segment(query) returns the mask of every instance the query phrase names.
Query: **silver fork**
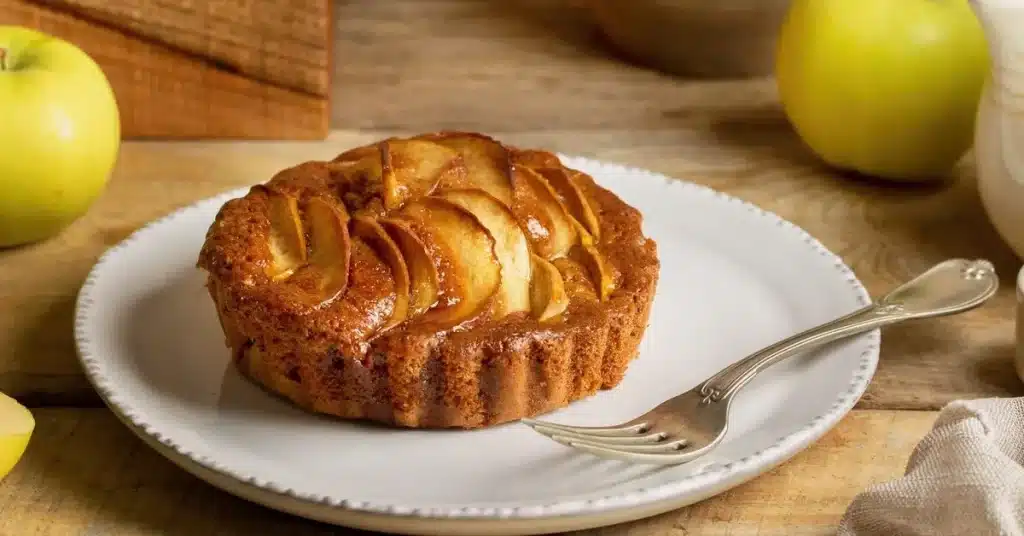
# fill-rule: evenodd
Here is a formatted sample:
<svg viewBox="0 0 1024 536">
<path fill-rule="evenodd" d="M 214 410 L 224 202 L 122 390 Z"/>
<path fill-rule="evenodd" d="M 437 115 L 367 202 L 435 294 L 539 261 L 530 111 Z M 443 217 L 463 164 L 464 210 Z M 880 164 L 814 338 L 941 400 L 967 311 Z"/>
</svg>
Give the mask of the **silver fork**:
<svg viewBox="0 0 1024 536">
<path fill-rule="evenodd" d="M 937 265 L 893 290 L 878 301 L 842 317 L 792 336 L 759 351 L 727 367 L 690 390 L 664 402 L 645 414 L 621 424 L 599 427 L 570 426 L 532 419 L 521 420 L 536 431 L 560 443 L 602 457 L 640 463 L 671 465 L 691 461 L 709 452 L 720 443 L 727 431 L 729 409 L 735 394 L 766 368 L 794 355 L 845 338 L 907 320 L 950 315 L 975 308 L 994 295 L 998 287 L 998 277 L 992 264 L 985 260 L 950 259 Z"/>
</svg>

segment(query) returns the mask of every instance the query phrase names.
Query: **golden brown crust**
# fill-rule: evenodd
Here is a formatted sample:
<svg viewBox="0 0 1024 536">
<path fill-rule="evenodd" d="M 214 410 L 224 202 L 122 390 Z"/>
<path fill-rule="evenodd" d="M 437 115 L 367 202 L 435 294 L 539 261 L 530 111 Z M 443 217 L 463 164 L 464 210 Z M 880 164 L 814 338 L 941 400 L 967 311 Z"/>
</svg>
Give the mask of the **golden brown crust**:
<svg viewBox="0 0 1024 536">
<path fill-rule="evenodd" d="M 545 413 L 619 384 L 636 353 L 645 329 L 658 278 L 659 265 L 655 243 L 641 235 L 641 214 L 584 174 L 574 176 L 589 199 L 602 229 L 595 246 L 617 274 L 615 290 L 602 302 L 584 266 L 568 257 L 556 261 L 571 300 L 567 309 L 556 322 L 540 322 L 527 313 L 517 312 L 502 318 L 483 318 L 447 331 L 409 321 L 375 336 L 375 330 L 387 321 L 395 295 L 388 265 L 365 244 L 353 243 L 350 287 L 343 298 L 322 305 L 311 302 L 307 294 L 269 280 L 265 268 L 270 261 L 265 195 L 258 189 L 225 205 L 210 228 L 198 264 L 209 272 L 208 285 L 226 336 L 241 371 L 257 383 L 307 409 L 350 419 L 366 419 L 408 427 L 482 427 Z M 279 173 L 267 184 L 304 200 L 317 196 L 341 204 L 346 193 L 332 178 L 332 163 L 311 161 Z M 521 163 L 558 161 L 550 152 L 512 150 Z M 359 147 L 342 155 L 358 155 L 369 150 Z"/>
</svg>

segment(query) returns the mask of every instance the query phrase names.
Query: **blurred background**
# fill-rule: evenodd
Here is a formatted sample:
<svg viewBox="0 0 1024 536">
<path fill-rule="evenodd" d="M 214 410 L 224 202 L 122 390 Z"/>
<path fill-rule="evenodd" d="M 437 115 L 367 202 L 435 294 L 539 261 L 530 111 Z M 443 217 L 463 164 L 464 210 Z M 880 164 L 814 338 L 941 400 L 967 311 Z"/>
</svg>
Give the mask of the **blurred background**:
<svg viewBox="0 0 1024 536">
<path fill-rule="evenodd" d="M 80 46 L 102 66 L 117 95 L 125 134 L 130 137 L 322 138 L 329 129 L 423 129 L 454 128 L 507 131 L 595 128 L 677 128 L 694 109 L 709 110 L 739 107 L 772 117 L 773 85 L 762 77 L 771 71 L 774 40 L 788 0 L 710 2 L 638 0 L 327 0 L 160 2 L 141 0 L 0 0 L 0 22 L 24 25 L 65 38 Z M 740 80 L 695 81 L 707 77 L 744 77 Z M 696 86 L 715 85 L 714 92 Z"/>
</svg>

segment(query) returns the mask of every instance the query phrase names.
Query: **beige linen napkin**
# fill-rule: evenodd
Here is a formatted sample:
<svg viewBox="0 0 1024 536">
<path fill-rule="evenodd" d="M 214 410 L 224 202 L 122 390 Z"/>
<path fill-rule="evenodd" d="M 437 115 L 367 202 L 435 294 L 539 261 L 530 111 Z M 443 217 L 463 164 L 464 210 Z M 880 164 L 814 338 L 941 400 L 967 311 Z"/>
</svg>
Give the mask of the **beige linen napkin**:
<svg viewBox="0 0 1024 536">
<path fill-rule="evenodd" d="M 837 536 L 1009 536 L 1024 535 L 1024 398 L 1005 398 L 953 402 L 944 407 L 932 429 L 917 446 L 911 456 L 904 477 L 871 487 L 854 498 L 841 522 Z"/>
</svg>

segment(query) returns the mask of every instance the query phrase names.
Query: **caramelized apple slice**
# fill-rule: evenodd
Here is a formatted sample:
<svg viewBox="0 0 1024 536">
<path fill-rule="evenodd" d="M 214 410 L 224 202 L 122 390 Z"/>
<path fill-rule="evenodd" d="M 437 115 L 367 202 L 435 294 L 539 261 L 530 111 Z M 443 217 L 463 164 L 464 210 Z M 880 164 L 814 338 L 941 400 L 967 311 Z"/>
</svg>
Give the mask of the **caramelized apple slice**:
<svg viewBox="0 0 1024 536">
<path fill-rule="evenodd" d="M 495 243 L 483 225 L 468 212 L 453 203 L 438 198 L 428 197 L 407 204 L 399 213 L 401 218 L 408 218 L 416 223 L 415 231 L 429 234 L 429 244 L 433 246 L 431 254 L 440 275 L 445 293 L 444 300 L 422 316 L 424 321 L 445 326 L 452 326 L 474 318 L 486 310 L 499 288 L 501 281 L 501 268 L 494 251 Z"/>
<path fill-rule="evenodd" d="M 549 152 L 545 151 L 529 149 L 525 150 L 513 150 L 513 161 L 515 165 L 528 167 L 537 170 L 544 168 L 561 168 L 561 163 L 557 156 Z"/>
<path fill-rule="evenodd" d="M 378 215 L 384 212 L 382 200 L 385 142 L 357 148 L 344 153 L 328 164 L 333 187 L 340 196 L 348 213 L 359 215 Z"/>
<path fill-rule="evenodd" d="M 470 184 L 485 191 L 507 206 L 511 206 L 513 197 L 511 171 L 512 166 L 508 150 L 496 140 L 479 134 L 461 133 L 443 133 L 424 136 L 423 138 L 456 150 L 461 156 L 467 173 L 467 179 Z M 452 184 L 442 181 L 441 186 L 448 188 L 459 188 L 467 186 L 466 184 Z"/>
<path fill-rule="evenodd" d="M 512 209 L 520 225 L 526 232 L 535 252 L 548 260 L 564 256 L 579 239 L 579 232 L 571 217 L 545 179 L 536 172 L 528 168 L 516 168 L 514 172 L 515 199 Z"/>
<path fill-rule="evenodd" d="M 409 277 L 409 301 L 407 317 L 412 318 L 425 312 L 437 302 L 439 293 L 439 275 L 424 243 L 409 226 L 408 222 L 392 219 L 382 219 L 377 221 L 391 238 L 400 251 L 406 265 Z"/>
<path fill-rule="evenodd" d="M 531 306 L 533 315 L 542 322 L 556 317 L 565 311 L 569 303 L 569 299 L 565 289 L 561 273 L 553 264 L 535 254 L 531 254 L 532 269 L 531 296 Z"/>
<path fill-rule="evenodd" d="M 579 222 L 582 226 L 593 239 L 600 239 L 600 228 L 598 220 L 589 201 L 578 184 L 572 178 L 577 172 L 560 168 L 540 168 L 536 169 L 546 180 L 572 217 Z"/>
<path fill-rule="evenodd" d="M 472 214 L 485 228 L 494 242 L 494 252 L 501 266 L 501 284 L 494 306 L 494 314 L 500 317 L 515 312 L 530 310 L 530 290 L 531 268 L 529 247 L 525 236 L 509 209 L 499 201 L 482 190 L 463 189 L 461 190 L 447 190 L 438 194 L 440 198 L 455 204 Z"/>
<path fill-rule="evenodd" d="M 528 167 L 545 178 L 569 213 L 592 238 L 597 239 L 601 236 L 598 220 L 589 201 L 583 192 L 576 179 L 580 172 L 564 168 L 558 157 L 550 152 L 537 150 L 514 150 L 513 162 L 516 167 Z"/>
<path fill-rule="evenodd" d="M 567 257 L 563 257 L 550 262 L 556 267 L 560 273 L 564 284 L 564 288 L 571 300 L 599 301 L 599 298 L 596 292 L 596 286 L 586 268 L 578 262 Z"/>
<path fill-rule="evenodd" d="M 407 317 L 409 311 L 410 293 L 410 285 L 409 272 L 405 261 L 399 248 L 382 226 L 376 221 L 369 218 L 357 216 L 352 219 L 351 231 L 352 237 L 362 239 L 373 248 L 389 266 L 392 274 L 396 298 L 391 316 L 378 331 L 383 332 L 403 322 Z"/>
<path fill-rule="evenodd" d="M 298 208 L 297 200 L 289 195 L 262 185 L 257 185 L 252 189 L 264 192 L 267 197 L 269 228 L 269 246 L 271 257 L 271 261 L 267 269 L 268 275 L 275 281 L 280 281 L 292 275 L 306 260 L 306 243 Z"/>
<path fill-rule="evenodd" d="M 459 153 L 453 149 L 430 141 L 412 139 L 389 141 L 385 143 L 383 153 L 383 190 L 384 208 L 389 211 L 399 208 L 408 200 L 428 195 L 433 191 L 444 172 L 451 169 L 459 157 Z"/>
<path fill-rule="evenodd" d="M 322 302 L 330 301 L 343 293 L 348 285 L 349 267 L 351 256 L 351 242 L 347 226 L 348 216 L 343 208 L 333 206 L 330 202 L 320 198 L 313 198 L 307 204 L 305 212 L 310 238 L 308 263 L 295 272 L 296 283 L 306 289 L 316 292 Z M 313 279 L 313 285 L 308 283 Z"/>
<path fill-rule="evenodd" d="M 379 190 L 381 186 L 383 167 L 386 151 L 386 142 L 357 148 L 342 154 L 328 164 L 328 168 L 336 182 L 345 190 Z"/>
<path fill-rule="evenodd" d="M 379 142 L 353 148 L 346 151 L 335 157 L 332 161 L 338 163 L 351 162 L 363 160 L 369 158 L 379 158 L 381 150 L 380 144 L 391 141 L 393 138 Z"/>
<path fill-rule="evenodd" d="M 616 284 L 617 274 L 615 269 L 603 256 L 593 244 L 585 243 L 573 249 L 572 257 L 586 269 L 597 291 L 600 301 L 606 301 L 614 290 Z"/>
</svg>

